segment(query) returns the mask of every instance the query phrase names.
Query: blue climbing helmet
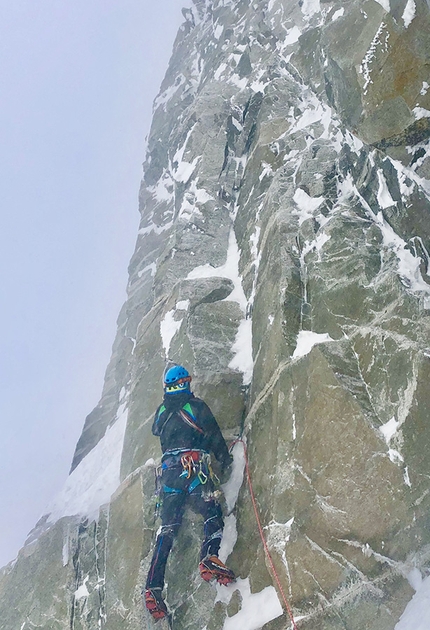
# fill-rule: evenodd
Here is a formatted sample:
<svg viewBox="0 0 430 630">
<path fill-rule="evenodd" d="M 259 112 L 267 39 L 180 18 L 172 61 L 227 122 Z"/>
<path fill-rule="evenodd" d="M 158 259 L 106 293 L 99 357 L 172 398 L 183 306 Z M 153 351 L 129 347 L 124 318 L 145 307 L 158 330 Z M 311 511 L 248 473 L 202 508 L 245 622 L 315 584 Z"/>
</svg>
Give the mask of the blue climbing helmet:
<svg viewBox="0 0 430 630">
<path fill-rule="evenodd" d="M 164 374 L 164 390 L 166 394 L 175 394 L 183 392 L 190 392 L 190 383 L 192 378 L 187 370 L 182 365 L 174 365 L 166 370 Z"/>
</svg>

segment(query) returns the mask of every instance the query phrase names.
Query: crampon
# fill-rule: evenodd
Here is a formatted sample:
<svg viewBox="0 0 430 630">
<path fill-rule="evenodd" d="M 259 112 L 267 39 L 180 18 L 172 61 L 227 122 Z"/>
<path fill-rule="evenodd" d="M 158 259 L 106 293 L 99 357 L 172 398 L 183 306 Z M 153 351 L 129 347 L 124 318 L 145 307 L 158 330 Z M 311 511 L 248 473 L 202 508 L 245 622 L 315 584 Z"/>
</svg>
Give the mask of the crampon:
<svg viewBox="0 0 430 630">
<path fill-rule="evenodd" d="M 215 579 L 220 585 L 227 585 L 234 581 L 235 581 L 235 576 L 232 570 L 222 563 L 217 556 L 213 555 L 207 557 L 200 562 L 199 567 L 202 579 L 209 582 Z"/>
<path fill-rule="evenodd" d="M 161 594 L 162 588 L 151 588 L 145 590 L 144 594 L 145 604 L 147 609 L 153 618 L 153 619 L 157 621 L 164 618 L 168 617 L 168 610 L 164 601 Z"/>
</svg>

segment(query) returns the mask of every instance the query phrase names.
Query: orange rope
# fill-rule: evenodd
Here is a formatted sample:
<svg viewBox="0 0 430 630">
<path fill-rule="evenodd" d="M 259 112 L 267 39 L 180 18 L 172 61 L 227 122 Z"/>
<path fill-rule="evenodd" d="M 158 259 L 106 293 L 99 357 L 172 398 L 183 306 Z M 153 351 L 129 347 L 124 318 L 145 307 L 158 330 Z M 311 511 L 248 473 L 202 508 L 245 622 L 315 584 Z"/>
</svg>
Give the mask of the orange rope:
<svg viewBox="0 0 430 630">
<path fill-rule="evenodd" d="M 293 630 L 297 630 L 297 628 L 291 608 L 289 604 L 282 586 L 271 555 L 266 541 L 264 535 L 263 529 L 260 518 L 251 479 L 246 444 L 242 438 L 238 438 L 235 442 L 241 442 L 243 446 L 244 452 L 246 472 L 248 485 L 260 536 L 263 544 L 264 550 L 270 565 L 274 577 L 285 606 L 291 621 Z"/>
</svg>

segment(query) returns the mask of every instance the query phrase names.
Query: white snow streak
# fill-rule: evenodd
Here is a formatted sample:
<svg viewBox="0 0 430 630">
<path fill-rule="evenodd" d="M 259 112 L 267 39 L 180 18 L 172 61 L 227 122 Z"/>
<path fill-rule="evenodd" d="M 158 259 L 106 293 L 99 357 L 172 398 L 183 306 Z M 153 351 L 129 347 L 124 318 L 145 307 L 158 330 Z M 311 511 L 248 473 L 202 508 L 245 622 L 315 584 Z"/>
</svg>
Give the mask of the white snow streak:
<svg viewBox="0 0 430 630">
<path fill-rule="evenodd" d="M 327 333 L 316 333 L 311 331 L 305 330 L 301 330 L 298 335 L 296 348 L 293 354 L 293 359 L 297 359 L 305 356 L 310 353 L 313 347 L 318 344 L 334 341 Z"/>
<path fill-rule="evenodd" d="M 408 604 L 399 621 L 395 626 L 395 630 L 429 630 L 430 608 L 430 575 L 423 580 L 416 580 L 415 575 L 414 578 L 411 585 L 415 584 L 416 593 L 412 599 Z"/>
<path fill-rule="evenodd" d="M 372 82 L 371 79 L 371 64 L 375 56 L 375 53 L 378 46 L 385 46 L 384 52 L 386 52 L 388 48 L 388 43 L 389 33 L 387 30 L 385 36 L 385 41 L 382 40 L 382 36 L 385 26 L 384 22 L 382 22 L 378 29 L 364 58 L 360 67 L 359 72 L 363 75 L 364 81 L 363 90 L 366 95 L 368 87 Z M 389 3 L 382 0 L 380 1 L 381 6 L 387 5 L 388 7 L 387 11 L 389 11 Z"/>
<path fill-rule="evenodd" d="M 87 587 L 86 585 L 89 579 L 89 575 L 87 575 L 84 580 L 83 584 L 76 590 L 74 594 L 75 600 L 78 600 L 89 596 L 89 592 Z"/>
<path fill-rule="evenodd" d="M 235 341 L 232 347 L 232 350 L 235 354 L 228 367 L 243 372 L 243 382 L 246 386 L 251 382 L 253 372 L 252 339 L 252 319 L 244 319 L 240 322 Z"/>
<path fill-rule="evenodd" d="M 166 358 L 169 356 L 170 346 L 174 336 L 179 330 L 183 321 L 184 313 L 182 315 L 178 320 L 175 316 L 176 311 L 187 311 L 189 304 L 189 300 L 184 300 L 178 302 L 173 309 L 169 310 L 161 321 L 160 324 L 160 332 L 163 346 Z"/>
<path fill-rule="evenodd" d="M 430 118 L 430 111 L 424 108 L 420 107 L 416 107 L 412 110 L 416 120 L 418 120 L 424 118 Z"/>
<path fill-rule="evenodd" d="M 226 262 L 222 265 L 218 267 L 214 267 L 207 263 L 195 268 L 188 274 L 187 279 L 205 278 L 214 277 L 224 277 L 229 279 L 233 282 L 234 288 L 232 293 L 225 299 L 229 301 L 236 301 L 240 306 L 245 314 L 247 303 L 246 297 L 244 293 L 238 269 L 240 254 L 233 227 L 230 232 Z"/>
<path fill-rule="evenodd" d="M 84 515 L 94 520 L 98 517 L 99 509 L 103 504 L 107 503 L 120 484 L 120 468 L 122 449 L 128 414 L 126 407 L 127 403 L 123 403 L 118 410 L 116 422 L 108 428 L 104 436 L 79 464 L 68 478 L 63 489 L 48 507 L 46 511 L 49 515 L 48 522 L 53 523 L 64 516 L 79 515 Z"/>
<path fill-rule="evenodd" d="M 383 7 L 386 12 L 389 12 L 390 10 L 390 4 L 389 0 L 374 0 L 377 2 Z"/>
<path fill-rule="evenodd" d="M 390 441 L 394 436 L 397 430 L 400 425 L 400 423 L 396 421 L 393 416 L 389 421 L 380 427 L 379 428 L 380 432 L 382 433 L 387 444 L 389 444 Z"/>
<path fill-rule="evenodd" d="M 428 90 L 430 86 L 427 82 L 423 81 L 422 87 L 420 91 L 420 95 L 424 96 L 426 95 Z"/>
<path fill-rule="evenodd" d="M 335 12 L 332 17 L 332 21 L 335 21 L 344 15 L 344 7 L 342 7 L 342 8 L 336 11 Z"/>
<path fill-rule="evenodd" d="M 215 602 L 220 601 L 228 605 L 235 591 L 239 591 L 241 598 L 241 608 L 239 612 L 225 620 L 223 630 L 258 630 L 267 623 L 283 614 L 283 610 L 274 587 L 270 586 L 257 593 L 251 594 L 249 579 L 240 579 L 228 586 L 217 585 L 217 594 Z M 227 483 L 223 485 L 228 511 L 232 510 L 237 500 L 239 492 L 243 482 L 245 468 L 244 445 L 236 442 L 232 452 L 234 458 L 231 476 Z M 221 560 L 225 562 L 232 551 L 237 539 L 236 518 L 232 513 L 226 517 L 224 532 L 219 555 Z"/>
<path fill-rule="evenodd" d="M 321 12 L 320 1 L 321 0 L 304 0 L 301 8 L 303 14 L 308 21 L 314 14 Z"/>
<path fill-rule="evenodd" d="M 252 327 L 251 320 L 246 318 L 246 314 L 248 302 L 243 289 L 241 279 L 239 272 L 239 264 L 240 254 L 235 234 L 233 227 L 230 232 L 226 262 L 221 267 L 214 267 L 209 264 L 202 265 L 194 269 L 188 274 L 187 279 L 205 278 L 212 277 L 225 277 L 229 279 L 233 282 L 234 288 L 230 295 L 224 301 L 234 301 L 238 303 L 243 313 L 244 317 L 239 326 L 235 341 L 232 350 L 235 355 L 228 366 L 242 372 L 244 384 L 249 384 L 251 380 L 253 368 L 252 347 Z"/>
<path fill-rule="evenodd" d="M 324 197 L 310 197 L 302 188 L 297 188 L 294 194 L 293 199 L 299 209 L 299 212 L 293 211 L 293 213 L 299 215 L 299 226 L 301 226 L 304 221 L 310 218 L 312 218 L 315 211 L 324 201 Z"/>
<path fill-rule="evenodd" d="M 385 209 L 391 206 L 395 205 L 395 203 L 391 196 L 387 186 L 385 178 L 381 170 L 378 169 L 377 173 L 378 177 L 378 190 L 377 197 L 379 206 L 383 209 Z"/>
<path fill-rule="evenodd" d="M 238 442 L 234 447 L 232 453 L 234 459 L 232 467 L 232 471 L 229 479 L 222 487 L 226 502 L 228 512 L 231 512 L 237 501 L 239 492 L 243 482 L 245 466 L 244 448 L 242 444 Z"/>
<path fill-rule="evenodd" d="M 415 17 L 416 9 L 415 1 L 413 0 L 408 0 L 403 13 L 402 18 L 403 19 L 405 28 L 408 28 L 410 24 L 414 18 Z"/>
<path fill-rule="evenodd" d="M 270 621 L 282 615 L 283 610 L 274 587 L 270 585 L 259 592 L 251 594 L 249 578 L 243 579 L 239 578 L 232 586 L 224 587 L 230 595 L 230 600 L 234 591 L 239 590 L 242 599 L 240 611 L 231 617 L 227 617 L 224 623 L 223 630 L 258 630 Z M 225 599 L 220 600 L 227 603 Z"/>
</svg>

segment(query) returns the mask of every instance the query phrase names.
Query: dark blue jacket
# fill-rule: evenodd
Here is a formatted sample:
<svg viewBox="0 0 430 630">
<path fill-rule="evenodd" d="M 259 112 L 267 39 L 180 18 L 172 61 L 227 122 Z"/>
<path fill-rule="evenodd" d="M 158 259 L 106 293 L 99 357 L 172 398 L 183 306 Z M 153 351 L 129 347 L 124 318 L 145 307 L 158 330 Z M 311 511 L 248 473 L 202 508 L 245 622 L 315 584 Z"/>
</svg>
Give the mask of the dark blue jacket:
<svg viewBox="0 0 430 630">
<path fill-rule="evenodd" d="M 225 441 L 216 420 L 207 404 L 202 400 L 189 393 L 185 392 L 177 394 L 166 394 L 162 403 L 156 411 L 152 428 L 152 433 L 160 438 L 162 452 L 178 449 L 202 450 L 213 454 L 223 467 L 229 466 L 232 459 Z"/>
</svg>

